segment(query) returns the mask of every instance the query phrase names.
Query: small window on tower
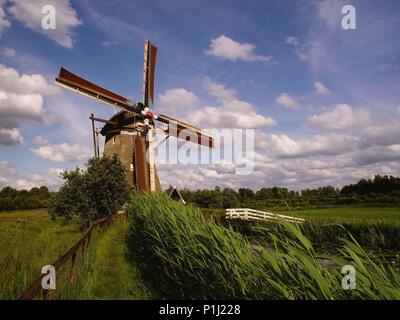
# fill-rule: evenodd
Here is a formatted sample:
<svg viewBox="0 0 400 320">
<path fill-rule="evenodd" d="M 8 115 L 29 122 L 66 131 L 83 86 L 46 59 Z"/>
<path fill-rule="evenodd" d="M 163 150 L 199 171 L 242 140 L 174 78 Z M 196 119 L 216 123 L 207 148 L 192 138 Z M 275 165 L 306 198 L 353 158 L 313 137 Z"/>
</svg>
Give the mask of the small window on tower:
<svg viewBox="0 0 400 320">
<path fill-rule="evenodd" d="M 113 136 L 113 144 L 115 144 L 116 138 L 117 137 Z"/>
<path fill-rule="evenodd" d="M 134 167 L 133 163 L 130 163 L 130 171 L 133 171 L 134 169 Z"/>
</svg>

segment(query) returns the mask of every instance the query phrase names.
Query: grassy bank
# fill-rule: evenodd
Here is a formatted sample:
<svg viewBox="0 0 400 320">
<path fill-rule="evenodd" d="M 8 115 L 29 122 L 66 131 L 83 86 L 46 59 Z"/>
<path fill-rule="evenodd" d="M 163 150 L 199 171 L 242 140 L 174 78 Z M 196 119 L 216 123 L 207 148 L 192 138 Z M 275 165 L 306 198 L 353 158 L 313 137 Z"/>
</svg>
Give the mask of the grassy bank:
<svg viewBox="0 0 400 320">
<path fill-rule="evenodd" d="M 41 270 L 42 266 L 49 264 L 56 260 L 60 255 L 70 247 L 72 243 L 80 237 L 81 233 L 75 224 L 64 225 L 61 221 L 52 221 L 45 210 L 23 210 L 0 213 L 0 299 L 12 299 L 16 298 L 20 291 L 31 281 L 37 277 Z"/>
<path fill-rule="evenodd" d="M 150 194 L 134 198 L 129 207 L 130 223 L 128 234 L 129 246 L 135 262 L 141 270 L 147 285 L 157 292 L 159 298 L 212 298 L 290 299 L 400 299 L 400 276 L 391 268 L 373 262 L 365 251 L 354 241 L 343 241 L 337 254 L 331 261 L 335 267 L 328 268 L 322 263 L 313 246 L 297 226 L 282 222 L 274 225 L 266 234 L 269 245 L 275 250 L 268 250 L 260 247 L 255 254 L 246 237 L 218 224 L 212 219 L 206 219 L 198 209 L 184 206 L 161 195 Z M 341 285 L 342 276 L 341 267 L 348 264 L 353 265 L 357 272 L 357 290 L 344 290 Z"/>
<path fill-rule="evenodd" d="M 0 299 L 15 299 L 24 287 L 37 277 L 40 273 L 42 266 L 52 263 L 63 253 L 82 235 L 77 225 L 71 223 L 66 225 L 59 221 L 52 221 L 45 210 L 6 211 L 0 214 Z M 135 268 L 127 259 L 127 249 L 124 239 L 127 227 L 127 222 L 117 222 L 107 229 L 95 229 L 85 261 L 80 250 L 78 256 L 77 280 L 75 285 L 71 284 L 69 275 L 70 269 L 70 262 L 63 266 L 57 274 L 56 288 L 51 295 L 51 299 L 145 299 L 149 297 L 149 293 L 143 286 Z"/>
<path fill-rule="evenodd" d="M 147 299 L 151 298 L 151 294 L 143 284 L 136 266 L 128 261 L 128 253 L 125 239 L 128 223 L 123 221 L 117 221 L 106 230 L 97 230 L 94 235 L 93 242 L 89 248 L 87 260 L 81 262 L 78 271 L 78 280 L 75 286 L 68 284 L 68 288 L 59 291 L 62 293 L 56 297 L 60 299 L 88 299 L 95 300 L 100 299 L 123 300 Z"/>
</svg>

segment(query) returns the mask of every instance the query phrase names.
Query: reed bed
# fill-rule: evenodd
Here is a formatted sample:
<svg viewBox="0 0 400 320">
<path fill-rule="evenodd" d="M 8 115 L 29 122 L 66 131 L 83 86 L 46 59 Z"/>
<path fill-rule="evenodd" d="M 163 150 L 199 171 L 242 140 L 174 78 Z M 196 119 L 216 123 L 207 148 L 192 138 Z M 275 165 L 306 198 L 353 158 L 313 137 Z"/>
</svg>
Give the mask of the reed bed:
<svg viewBox="0 0 400 320">
<path fill-rule="evenodd" d="M 250 244 L 247 237 L 234 231 L 230 226 L 221 226 L 211 217 L 206 219 L 199 209 L 183 205 L 163 195 L 153 194 L 134 195 L 128 207 L 130 225 L 127 234 L 127 241 L 133 263 L 137 265 L 147 286 L 156 298 L 193 299 L 377 299 L 400 299 L 400 276 L 392 267 L 372 261 L 366 252 L 351 235 L 346 239 L 341 240 L 340 248 L 334 257 L 325 257 L 317 254 L 312 243 L 302 231 L 300 226 L 281 221 L 268 228 L 258 226 L 256 232 L 264 233 L 269 247 L 263 245 L 255 246 Z M 344 265 L 353 265 L 356 270 L 356 290 L 346 290 L 342 288 L 342 275 L 341 270 Z M 322 262 L 324 258 L 330 261 L 329 267 Z"/>
</svg>

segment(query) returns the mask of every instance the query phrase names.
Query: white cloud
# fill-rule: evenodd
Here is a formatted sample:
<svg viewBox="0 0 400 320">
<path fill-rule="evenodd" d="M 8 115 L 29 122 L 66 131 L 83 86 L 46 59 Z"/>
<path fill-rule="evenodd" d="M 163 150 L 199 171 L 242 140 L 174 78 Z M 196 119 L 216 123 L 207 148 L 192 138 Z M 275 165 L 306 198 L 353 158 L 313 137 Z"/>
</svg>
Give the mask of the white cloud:
<svg viewBox="0 0 400 320">
<path fill-rule="evenodd" d="M 341 10 L 345 3 L 343 1 L 333 0 L 323 0 L 325 1 L 320 1 L 315 4 L 317 8 L 317 14 L 319 18 L 328 28 L 332 30 L 341 28 L 341 21 L 342 17 Z"/>
<path fill-rule="evenodd" d="M 267 117 L 257 113 L 253 105 L 248 102 L 237 99 L 234 89 L 227 89 L 224 85 L 211 81 L 210 79 L 206 79 L 205 84 L 205 88 L 210 95 L 216 97 L 219 101 L 220 105 L 216 107 L 210 106 L 206 106 L 189 114 L 186 120 L 190 123 L 193 123 L 201 127 L 210 128 L 264 128 L 274 126 L 278 123 L 273 118 Z"/>
<path fill-rule="evenodd" d="M 395 145 L 385 146 L 374 146 L 357 152 L 352 155 L 355 161 L 359 165 L 366 165 L 385 162 L 390 161 L 400 161 L 400 144 Z"/>
<path fill-rule="evenodd" d="M 0 0 L 0 38 L 1 38 L 3 33 L 5 29 L 9 28 L 11 25 L 10 21 L 7 19 L 6 14 L 3 8 L 3 4 L 6 2 L 2 0 Z"/>
<path fill-rule="evenodd" d="M 24 74 L 20 75 L 18 71 L 12 68 L 6 66 L 0 63 L 0 90 L 6 92 L 21 94 L 32 94 L 55 95 L 60 94 L 60 89 L 52 85 L 49 85 L 43 76 L 39 74 L 34 74 L 30 75 Z"/>
<path fill-rule="evenodd" d="M 16 52 L 13 48 L 9 48 L 7 47 L 3 49 L 2 53 L 4 57 L 15 57 L 16 53 Z"/>
<path fill-rule="evenodd" d="M 204 52 L 209 55 L 222 58 L 227 59 L 231 61 L 236 61 L 238 60 L 250 62 L 251 61 L 268 61 L 272 60 L 272 56 L 268 55 L 269 56 L 258 55 L 254 54 L 255 45 L 248 43 L 240 43 L 224 35 L 222 35 L 217 38 L 211 40 L 209 49 Z"/>
<path fill-rule="evenodd" d="M 314 88 L 317 93 L 321 95 L 329 94 L 330 92 L 330 91 L 325 85 L 320 82 L 315 82 L 314 84 Z"/>
<path fill-rule="evenodd" d="M 296 110 L 298 109 L 298 105 L 296 101 L 287 93 L 282 93 L 281 95 L 277 97 L 275 101 L 280 105 L 284 107 L 289 109 Z"/>
<path fill-rule="evenodd" d="M 3 129 L 2 136 L 2 144 L 12 145 L 22 143 L 23 139 L 18 128 L 19 124 L 23 121 L 28 120 L 40 122 L 45 122 L 47 118 L 46 111 L 44 104 L 44 95 L 56 95 L 60 93 L 59 89 L 49 84 L 41 74 L 21 74 L 16 70 L 7 66 L 0 64 L 0 129 Z"/>
<path fill-rule="evenodd" d="M 23 143 L 23 138 L 20 133 L 19 129 L 15 128 L 9 129 L 0 128 L 0 145 L 7 146 L 9 146 Z"/>
<path fill-rule="evenodd" d="M 14 175 L 15 171 L 15 170 L 12 164 L 8 161 L 0 161 L 0 176 L 4 177 L 5 176 L 10 176 Z"/>
<path fill-rule="evenodd" d="M 295 46 L 299 45 L 299 38 L 297 37 L 292 36 L 288 36 L 285 41 L 287 44 Z"/>
<path fill-rule="evenodd" d="M 269 150 L 278 157 L 287 158 L 307 157 L 321 155 L 335 155 L 354 150 L 363 146 L 364 142 L 357 137 L 337 134 L 321 135 L 317 135 L 310 139 L 302 139 L 296 140 L 284 134 L 273 134 L 264 136 L 264 139 L 259 139 L 258 145 L 265 150 Z"/>
<path fill-rule="evenodd" d="M 49 140 L 46 139 L 40 136 L 36 136 L 38 137 L 35 137 L 34 142 L 36 145 L 40 145 L 41 146 L 50 144 Z"/>
<path fill-rule="evenodd" d="M 331 110 L 323 114 L 319 115 L 314 115 L 309 118 L 307 122 L 310 126 L 326 130 L 339 130 L 361 128 L 368 126 L 370 123 L 370 115 L 368 111 L 361 109 L 352 109 L 349 105 L 345 104 L 338 104 Z"/>
<path fill-rule="evenodd" d="M 27 27 L 51 39 L 63 47 L 72 48 L 73 46 L 73 29 L 81 25 L 83 23 L 77 18 L 77 13 L 68 0 L 37 0 L 33 1 L 19 0 L 11 0 L 12 4 L 9 11 L 15 19 L 22 23 Z M 46 5 L 53 5 L 56 10 L 56 30 L 44 30 L 42 27 L 42 18 L 43 20 L 42 8 Z"/>
<path fill-rule="evenodd" d="M 29 190 L 34 187 L 47 186 L 50 190 L 55 191 L 62 185 L 62 179 L 59 174 L 64 171 L 64 169 L 56 168 L 48 168 L 45 172 L 41 173 L 36 172 L 24 173 L 23 174 L 16 170 L 10 162 L 6 161 L 0 161 L 0 189 L 6 186 L 10 186 L 17 189 L 22 190 L 22 189 Z"/>
<path fill-rule="evenodd" d="M 42 122 L 45 110 L 43 106 L 44 102 L 42 96 L 38 94 L 21 94 L 7 93 L 0 91 L 0 115 L 3 119 L 6 118 L 16 119 L 14 118 L 23 119 L 27 119 Z"/>
<path fill-rule="evenodd" d="M 160 94 L 158 98 L 160 100 L 157 104 L 157 108 L 159 107 L 166 111 L 166 112 L 171 111 L 178 111 L 182 109 L 186 111 L 196 105 L 199 99 L 195 94 L 183 88 L 176 88 L 172 89 L 166 90 L 164 94 Z"/>
<path fill-rule="evenodd" d="M 90 151 L 88 147 L 77 145 L 79 144 L 70 145 L 66 143 L 61 144 L 41 146 L 35 149 L 30 149 L 32 153 L 41 158 L 47 160 L 57 162 L 75 162 L 88 159 L 90 156 Z"/>
</svg>

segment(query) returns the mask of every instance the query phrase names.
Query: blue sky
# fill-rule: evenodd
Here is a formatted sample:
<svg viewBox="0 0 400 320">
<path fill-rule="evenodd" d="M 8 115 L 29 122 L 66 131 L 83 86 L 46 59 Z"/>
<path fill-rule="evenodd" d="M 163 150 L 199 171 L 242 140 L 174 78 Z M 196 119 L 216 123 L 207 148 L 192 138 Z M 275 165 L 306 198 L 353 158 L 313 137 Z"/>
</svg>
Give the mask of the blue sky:
<svg viewBox="0 0 400 320">
<path fill-rule="evenodd" d="M 57 176 L 60 170 L 82 165 L 91 153 L 91 131 L 88 117 L 92 112 L 101 117 L 110 117 L 114 111 L 105 105 L 54 87 L 53 80 L 62 66 L 94 82 L 129 98 L 140 99 L 143 61 L 143 39 L 149 38 L 159 49 L 156 73 L 156 97 L 155 110 L 203 127 L 228 128 L 255 128 L 256 153 L 254 174 L 239 177 L 229 165 L 188 166 L 163 164 L 159 168 L 162 183 L 194 188 L 220 186 L 256 188 L 275 185 L 298 189 L 329 184 L 338 186 L 377 174 L 399 175 L 400 143 L 400 80 L 400 44 L 397 37 L 400 26 L 400 1 L 392 1 L 217 1 L 146 1 L 0 0 L 0 186 L 9 185 L 24 189 L 45 183 L 55 190 L 61 183 Z M 56 6 L 57 30 L 41 29 L 42 7 L 47 4 Z M 343 30 L 341 8 L 350 3 L 356 10 L 356 30 Z"/>
</svg>

